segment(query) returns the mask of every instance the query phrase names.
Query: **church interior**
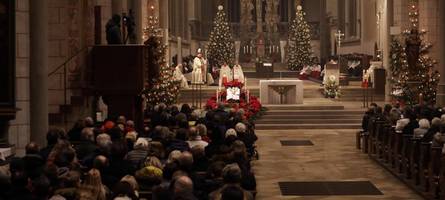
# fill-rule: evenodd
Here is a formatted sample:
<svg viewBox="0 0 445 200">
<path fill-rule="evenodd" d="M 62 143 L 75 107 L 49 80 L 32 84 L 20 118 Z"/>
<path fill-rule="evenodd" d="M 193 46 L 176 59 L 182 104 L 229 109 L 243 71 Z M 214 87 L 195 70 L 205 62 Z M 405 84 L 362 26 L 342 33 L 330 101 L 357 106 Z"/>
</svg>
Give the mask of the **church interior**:
<svg viewBox="0 0 445 200">
<path fill-rule="evenodd" d="M 445 72 L 445 0 L 14 0 L 0 0 L 0 186 L 0 199 L 99 200 L 146 199 L 226 200 L 277 199 L 445 199 L 445 79 L 441 77 Z"/>
</svg>

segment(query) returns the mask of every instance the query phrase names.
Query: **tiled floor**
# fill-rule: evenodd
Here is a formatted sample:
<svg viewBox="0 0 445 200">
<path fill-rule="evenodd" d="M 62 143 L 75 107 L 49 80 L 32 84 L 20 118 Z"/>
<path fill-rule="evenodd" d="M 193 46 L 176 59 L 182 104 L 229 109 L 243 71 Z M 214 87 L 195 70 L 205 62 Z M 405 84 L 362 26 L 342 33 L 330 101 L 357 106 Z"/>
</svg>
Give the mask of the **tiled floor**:
<svg viewBox="0 0 445 200">
<path fill-rule="evenodd" d="M 280 199 L 307 199 L 352 200 L 381 199 L 408 200 L 423 199 L 414 193 L 402 183 L 355 148 L 355 130 L 291 130 L 277 131 L 266 130 L 257 132 L 259 139 L 257 142 L 260 160 L 254 162 L 254 169 L 257 179 L 257 199 L 261 200 Z M 281 181 L 370 181 L 385 195 L 369 196 L 281 196 L 280 190 L 278 184 Z M 306 139 L 310 140 L 316 145 L 312 146 L 282 146 L 279 140 L 303 140 Z"/>
</svg>

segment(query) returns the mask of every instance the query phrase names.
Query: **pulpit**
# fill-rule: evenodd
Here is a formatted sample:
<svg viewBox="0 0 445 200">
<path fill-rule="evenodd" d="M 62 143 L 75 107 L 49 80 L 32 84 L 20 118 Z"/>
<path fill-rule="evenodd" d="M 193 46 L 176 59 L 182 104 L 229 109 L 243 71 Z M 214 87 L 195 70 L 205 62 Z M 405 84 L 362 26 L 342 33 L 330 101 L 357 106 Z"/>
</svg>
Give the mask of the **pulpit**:
<svg viewBox="0 0 445 200">
<path fill-rule="evenodd" d="M 17 109 L 15 104 L 16 100 L 15 91 L 16 93 L 15 85 L 16 81 L 15 79 L 16 75 L 15 70 L 16 53 L 15 46 L 16 42 L 15 35 L 16 35 L 15 28 L 15 1 L 10 1 L 2 0 L 0 3 L 0 23 L 3 24 L 0 36 L 0 53 L 3 57 L 0 60 L 0 112 L 0 166 L 8 163 L 3 161 L 15 154 L 14 149 L 14 145 L 9 145 L 9 128 L 10 120 L 14 119 L 16 115 Z M 22 135 L 26 133 L 18 133 Z M 14 136 L 18 138 L 22 136 Z"/>
<path fill-rule="evenodd" d="M 144 45 L 100 45 L 93 48 L 92 52 L 93 80 L 94 90 L 98 96 L 103 96 L 105 102 L 108 106 L 108 116 L 113 117 L 123 115 L 130 119 L 134 120 L 139 127 L 143 125 L 143 109 L 142 100 L 139 95 L 147 81 L 156 73 L 156 69 L 148 68 L 148 60 L 149 54 L 148 47 Z"/>
</svg>

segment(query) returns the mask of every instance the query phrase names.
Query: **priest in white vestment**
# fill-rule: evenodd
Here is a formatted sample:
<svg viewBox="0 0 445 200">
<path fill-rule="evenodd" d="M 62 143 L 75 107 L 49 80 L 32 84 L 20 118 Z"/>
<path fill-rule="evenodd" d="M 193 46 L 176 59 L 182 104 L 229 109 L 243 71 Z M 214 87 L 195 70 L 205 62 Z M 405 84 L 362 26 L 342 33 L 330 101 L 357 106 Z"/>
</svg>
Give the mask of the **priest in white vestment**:
<svg viewBox="0 0 445 200">
<path fill-rule="evenodd" d="M 202 50 L 200 49 L 198 49 L 198 51 L 197 55 L 193 61 L 193 62 L 192 83 L 195 84 L 203 84 L 201 83 L 213 84 L 214 81 L 210 74 L 207 73 L 207 60 L 203 57 Z"/>
<path fill-rule="evenodd" d="M 244 74 L 241 66 L 238 63 L 234 65 L 233 70 L 233 76 L 234 80 L 238 80 L 240 82 L 244 83 L 245 77 L 244 79 Z"/>
<path fill-rule="evenodd" d="M 187 81 L 187 80 L 183 74 L 182 72 L 183 70 L 183 66 L 184 65 L 180 64 L 175 68 L 174 74 L 174 78 L 176 81 L 180 81 L 180 88 L 185 88 L 185 89 L 189 88 Z"/>
<path fill-rule="evenodd" d="M 199 48 L 197 56 L 194 59 L 193 63 L 192 80 L 191 79 L 192 84 L 200 84 L 204 83 L 203 74 L 205 66 L 204 59 L 202 58 L 202 54 L 200 49 Z"/>
<path fill-rule="evenodd" d="M 221 85 L 225 82 L 223 81 L 230 82 L 234 79 L 233 78 L 232 69 L 226 64 L 228 63 L 224 63 L 221 67 L 219 77 L 219 85 Z"/>
</svg>

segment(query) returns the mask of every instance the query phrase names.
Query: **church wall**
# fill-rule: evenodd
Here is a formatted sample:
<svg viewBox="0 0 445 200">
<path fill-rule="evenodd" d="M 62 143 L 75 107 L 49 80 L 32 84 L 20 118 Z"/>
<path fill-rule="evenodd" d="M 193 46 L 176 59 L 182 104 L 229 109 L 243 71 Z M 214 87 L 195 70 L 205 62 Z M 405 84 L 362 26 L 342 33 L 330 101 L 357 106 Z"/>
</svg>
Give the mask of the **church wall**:
<svg viewBox="0 0 445 200">
<path fill-rule="evenodd" d="M 49 8 L 48 9 L 49 13 L 48 18 L 48 73 L 54 70 L 67 59 L 68 47 L 67 49 L 68 37 L 68 25 L 69 19 L 68 12 L 73 12 L 68 10 L 67 5 L 67 0 L 49 0 L 48 3 Z M 48 85 L 49 89 L 48 93 L 49 97 L 48 99 L 49 103 L 49 113 L 55 113 L 59 112 L 59 105 L 63 103 L 64 100 L 63 95 L 63 70 L 60 70 L 53 75 L 49 77 L 49 81 Z"/>
<path fill-rule="evenodd" d="M 439 1 L 443 0 L 419 0 L 419 29 L 424 29 L 428 32 L 425 36 L 425 41 L 430 43 L 433 45 L 430 51 L 430 56 L 434 59 L 439 59 L 441 51 L 441 46 L 437 44 L 439 40 L 439 26 L 445 22 L 439 20 L 439 12 L 444 12 L 443 10 L 439 10 Z"/>
<path fill-rule="evenodd" d="M 21 151 L 29 141 L 30 137 L 30 117 L 29 119 L 30 105 L 29 68 L 29 56 L 30 52 L 29 39 L 29 0 L 17 0 L 16 3 L 16 76 L 16 106 L 19 110 L 17 112 L 16 119 L 12 121 L 9 130 L 9 142 L 16 145 L 18 155 L 22 155 L 24 151 Z"/>
<path fill-rule="evenodd" d="M 376 25 L 377 21 L 376 17 L 375 8 L 376 0 L 362 0 L 361 3 L 361 17 L 360 15 L 361 21 L 360 40 L 358 41 L 344 42 L 339 50 L 337 48 L 337 52 L 341 54 L 357 53 L 361 53 L 370 55 L 374 55 L 374 46 L 377 41 L 377 32 Z M 331 46 L 334 46 L 335 39 L 336 27 L 331 30 Z M 334 5 L 327 5 L 330 6 L 336 6 Z"/>
</svg>

